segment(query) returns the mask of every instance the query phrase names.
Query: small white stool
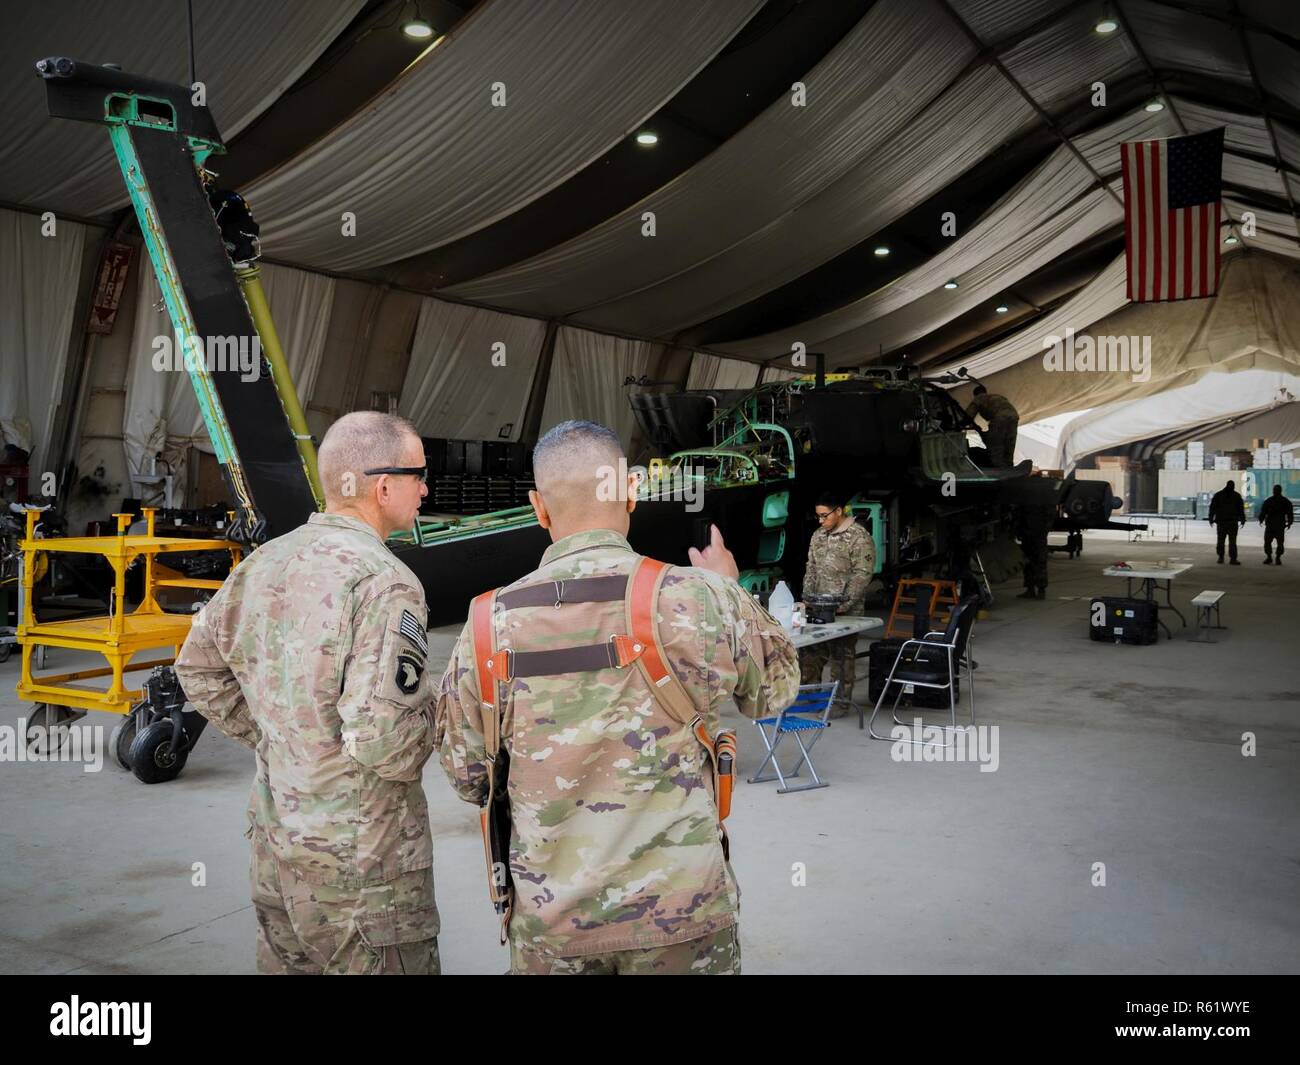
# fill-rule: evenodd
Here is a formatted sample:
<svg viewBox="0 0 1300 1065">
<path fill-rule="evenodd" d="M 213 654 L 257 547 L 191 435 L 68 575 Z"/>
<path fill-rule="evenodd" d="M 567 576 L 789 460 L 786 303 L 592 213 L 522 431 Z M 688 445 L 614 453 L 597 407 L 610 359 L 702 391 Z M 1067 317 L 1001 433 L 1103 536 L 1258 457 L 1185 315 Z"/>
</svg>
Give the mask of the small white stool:
<svg viewBox="0 0 1300 1065">
<path fill-rule="evenodd" d="M 1219 642 L 1209 638 L 1208 633 L 1211 629 L 1226 629 L 1221 623 L 1220 604 L 1226 592 L 1217 590 L 1204 590 L 1191 600 L 1191 605 L 1197 609 L 1197 633 L 1193 638 L 1194 642 L 1214 643 Z"/>
</svg>

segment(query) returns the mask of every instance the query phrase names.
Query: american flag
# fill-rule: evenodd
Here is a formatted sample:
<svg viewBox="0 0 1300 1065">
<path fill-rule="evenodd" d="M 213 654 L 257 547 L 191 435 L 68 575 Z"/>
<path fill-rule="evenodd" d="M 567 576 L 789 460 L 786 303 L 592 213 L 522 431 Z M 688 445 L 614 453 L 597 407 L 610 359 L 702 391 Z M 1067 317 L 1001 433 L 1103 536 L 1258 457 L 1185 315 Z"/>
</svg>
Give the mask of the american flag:
<svg viewBox="0 0 1300 1065">
<path fill-rule="evenodd" d="M 1122 143 L 1128 300 L 1135 302 L 1165 301 L 1214 296 L 1217 291 L 1221 254 L 1221 174 L 1224 132 L 1223 128 L 1172 139 Z"/>
</svg>

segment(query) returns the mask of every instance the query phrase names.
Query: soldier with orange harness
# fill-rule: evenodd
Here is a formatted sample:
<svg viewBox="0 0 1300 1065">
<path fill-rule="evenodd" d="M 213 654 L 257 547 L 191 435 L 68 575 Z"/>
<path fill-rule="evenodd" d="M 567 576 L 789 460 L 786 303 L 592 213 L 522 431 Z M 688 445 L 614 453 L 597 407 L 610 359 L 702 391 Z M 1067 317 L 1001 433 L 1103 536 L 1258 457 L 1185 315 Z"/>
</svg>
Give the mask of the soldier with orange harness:
<svg viewBox="0 0 1300 1065">
<path fill-rule="evenodd" d="M 734 734 L 720 728 L 720 710 L 732 698 L 748 717 L 773 713 L 793 700 L 799 680 L 796 651 L 780 626 L 737 585 L 735 564 L 715 528 L 711 547 L 691 553 L 692 567 L 674 567 L 634 554 L 625 538 L 635 493 L 597 493 L 599 480 L 618 468 L 622 451 L 613 432 L 591 423 L 569 422 L 546 434 L 535 450 L 533 507 L 554 540 L 538 570 L 510 586 L 477 597 L 444 677 L 437 712 L 444 767 L 460 795 L 481 807 L 492 894 L 512 949 L 512 970 L 518 973 L 737 972 L 740 958 L 735 928 L 739 897 L 721 823 L 729 808 L 735 758 Z"/>
</svg>

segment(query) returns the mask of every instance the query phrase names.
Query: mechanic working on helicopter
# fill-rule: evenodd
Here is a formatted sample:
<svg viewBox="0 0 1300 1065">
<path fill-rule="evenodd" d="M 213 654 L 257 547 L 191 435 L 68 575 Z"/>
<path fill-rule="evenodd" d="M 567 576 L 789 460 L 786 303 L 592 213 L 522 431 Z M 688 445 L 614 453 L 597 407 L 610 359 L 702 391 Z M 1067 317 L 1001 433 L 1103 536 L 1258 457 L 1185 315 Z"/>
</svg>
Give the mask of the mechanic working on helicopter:
<svg viewBox="0 0 1300 1065">
<path fill-rule="evenodd" d="M 973 391 L 973 399 L 966 409 L 966 414 L 973 419 L 978 415 L 983 417 L 989 425 L 981 433 L 988 455 L 989 464 L 992 468 L 1008 469 L 1014 466 L 1014 453 L 1018 430 L 1019 415 L 1015 407 L 1006 397 L 988 392 L 982 384 L 976 384 Z"/>
</svg>

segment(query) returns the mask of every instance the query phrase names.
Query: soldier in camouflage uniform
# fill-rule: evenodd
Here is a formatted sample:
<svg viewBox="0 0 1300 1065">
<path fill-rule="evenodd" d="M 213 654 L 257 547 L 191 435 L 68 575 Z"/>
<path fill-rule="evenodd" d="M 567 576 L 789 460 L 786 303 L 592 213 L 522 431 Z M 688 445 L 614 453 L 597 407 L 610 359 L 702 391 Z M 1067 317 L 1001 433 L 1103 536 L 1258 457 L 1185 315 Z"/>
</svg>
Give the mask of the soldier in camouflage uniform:
<svg viewBox="0 0 1300 1065">
<path fill-rule="evenodd" d="M 1018 431 L 1019 413 L 1006 397 L 989 393 L 983 385 L 976 385 L 973 391 L 973 399 L 965 411 L 973 420 L 977 415 L 985 418 L 989 428 L 981 431 L 987 452 L 990 467 L 997 469 L 1014 467 L 1014 454 Z"/>
<path fill-rule="evenodd" d="M 819 497 L 815 512 L 820 526 L 811 538 L 803 585 L 803 595 L 826 594 L 847 596 L 847 602 L 836 609 L 838 614 L 862 615 L 865 609 L 865 593 L 873 575 L 876 558 L 875 544 L 867 530 L 846 513 L 843 498 L 832 491 Z M 800 650 L 802 684 L 820 684 L 824 669 L 829 660 L 831 680 L 840 682 L 837 698 L 843 700 L 831 713 L 836 719 L 848 713 L 852 698 L 856 669 L 856 635 L 811 645 Z"/>
<path fill-rule="evenodd" d="M 1024 557 L 1024 569 L 1023 574 L 1024 590 L 1017 598 L 1045 600 L 1048 581 L 1048 536 L 1055 522 L 1056 505 L 1026 502 L 1020 506 L 1016 532 Z"/>
<path fill-rule="evenodd" d="M 420 581 L 384 545 L 387 534 L 412 525 L 425 493 L 422 443 L 409 422 L 387 415 L 361 411 L 341 418 L 325 435 L 318 458 L 328 508 L 294 531 L 263 544 L 239 565 L 197 617 L 174 668 L 193 706 L 221 731 L 256 751 L 256 774 L 249 807 L 253 900 L 258 920 L 257 967 L 261 973 L 436 973 L 439 969 L 431 836 L 420 770 L 436 747 L 431 676 L 427 672 L 427 611 Z"/>
<path fill-rule="evenodd" d="M 517 677 L 499 684 L 502 745 L 509 759 L 507 794 L 513 822 L 509 855 L 516 896 L 508 929 L 515 974 L 737 973 L 741 964 L 736 929 L 740 893 L 722 846 L 712 773 L 703 745 L 662 706 L 637 667 L 610 666 L 561 675 Z M 639 561 L 626 539 L 635 490 L 598 493 L 598 484 L 619 467 L 622 450 L 612 431 L 589 422 L 565 422 L 544 435 L 533 454 L 537 489 L 529 498 L 553 541 L 537 570 L 499 593 L 493 620 L 496 646 L 523 653 L 599 644 L 625 629 L 625 602 L 563 601 L 577 578 L 628 576 Z M 795 648 L 778 623 L 736 584 L 736 565 L 715 527 L 709 549 L 691 552 L 692 566 L 668 569 L 658 599 L 656 620 L 667 663 L 681 681 L 710 735 L 717 736 L 721 708 L 731 699 L 751 718 L 773 713 L 793 700 L 798 682 Z M 461 798 L 481 805 L 488 791 L 482 700 L 468 623 L 449 661 L 438 702 L 443 767 Z M 511 592 L 529 586 L 546 588 L 548 601 L 533 600 Z"/>
</svg>

